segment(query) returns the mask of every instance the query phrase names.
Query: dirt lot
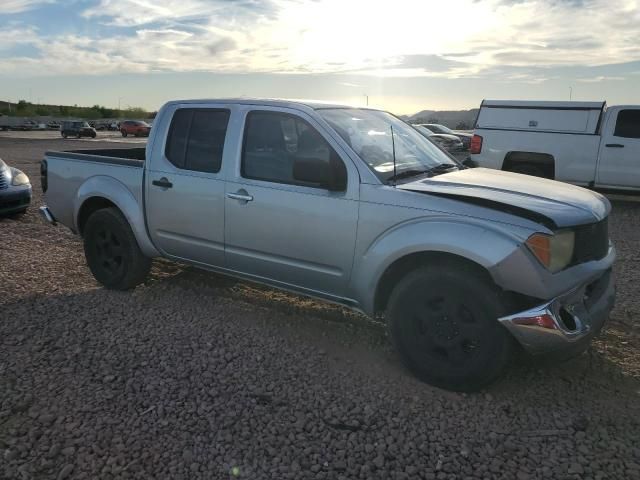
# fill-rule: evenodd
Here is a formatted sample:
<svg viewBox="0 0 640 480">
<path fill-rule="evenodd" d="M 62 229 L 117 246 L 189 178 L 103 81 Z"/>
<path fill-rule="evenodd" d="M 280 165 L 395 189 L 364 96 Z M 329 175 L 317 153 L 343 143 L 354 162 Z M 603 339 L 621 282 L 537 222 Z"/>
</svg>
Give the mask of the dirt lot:
<svg viewBox="0 0 640 480">
<path fill-rule="evenodd" d="M 0 479 L 76 478 L 217 479 L 239 478 L 314 479 L 366 478 L 385 479 L 603 479 L 640 479 L 640 252 L 640 202 L 615 200 L 610 229 L 620 254 L 616 267 L 619 286 L 618 302 L 606 333 L 581 357 L 555 366 L 519 361 L 504 379 L 483 394 L 468 395 L 448 393 L 419 383 L 400 366 L 379 325 L 341 309 L 162 261 L 156 263 L 148 283 L 129 293 L 107 291 L 97 285 L 85 265 L 80 241 L 62 227 L 52 228 L 39 219 L 35 210 L 42 202 L 38 184 L 39 161 L 46 149 L 87 148 L 128 144 L 87 140 L 0 138 L 0 157 L 29 174 L 35 185 L 34 208 L 23 218 L 0 220 Z"/>
</svg>

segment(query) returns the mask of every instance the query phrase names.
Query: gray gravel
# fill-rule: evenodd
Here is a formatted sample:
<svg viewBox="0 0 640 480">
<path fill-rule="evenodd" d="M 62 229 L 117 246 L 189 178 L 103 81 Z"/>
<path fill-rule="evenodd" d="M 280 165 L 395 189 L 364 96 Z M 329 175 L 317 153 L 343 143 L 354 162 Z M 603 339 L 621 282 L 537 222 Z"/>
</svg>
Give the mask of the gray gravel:
<svg viewBox="0 0 640 480">
<path fill-rule="evenodd" d="M 61 228 L 48 227 L 36 216 L 35 209 L 22 218 L 0 220 L 0 479 L 176 478 L 372 479 L 623 479 L 640 478 L 640 377 L 639 280 L 640 202 L 615 202 L 611 229 L 619 250 L 619 301 L 606 333 L 583 356 L 554 367 L 520 360 L 503 380 L 484 393 L 474 395 L 452 394 L 419 383 L 400 366 L 379 325 L 339 308 L 162 261 L 155 262 L 151 280 L 131 293 L 111 292 L 98 287 L 86 268 L 79 240 Z M 0 157 L 27 172 L 37 182 L 38 163 L 45 149 L 102 147 L 99 142 L 0 139 Z M 41 204 L 37 190 L 33 206 Z"/>
</svg>

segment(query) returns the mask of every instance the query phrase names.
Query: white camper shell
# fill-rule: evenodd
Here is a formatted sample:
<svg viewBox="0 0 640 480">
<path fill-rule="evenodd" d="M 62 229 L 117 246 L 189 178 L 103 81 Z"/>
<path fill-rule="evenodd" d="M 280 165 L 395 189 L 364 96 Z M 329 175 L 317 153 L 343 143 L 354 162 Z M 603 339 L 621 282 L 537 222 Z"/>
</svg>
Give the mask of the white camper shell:
<svg viewBox="0 0 640 480">
<path fill-rule="evenodd" d="M 640 190 L 640 105 L 607 107 L 606 102 L 511 101 L 503 100 L 484 100 L 481 105 L 475 124 L 475 138 L 472 144 L 470 161 L 474 165 L 545 177 L 586 186 L 628 190 Z"/>
</svg>

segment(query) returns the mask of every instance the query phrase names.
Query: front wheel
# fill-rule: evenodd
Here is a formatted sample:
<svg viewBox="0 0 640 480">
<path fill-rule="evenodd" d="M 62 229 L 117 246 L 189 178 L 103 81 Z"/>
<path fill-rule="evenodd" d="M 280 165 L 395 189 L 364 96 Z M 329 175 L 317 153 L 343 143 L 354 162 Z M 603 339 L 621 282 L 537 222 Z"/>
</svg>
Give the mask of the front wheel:
<svg viewBox="0 0 640 480">
<path fill-rule="evenodd" d="M 122 137 L 127 137 L 128 133 L 127 135 L 127 132 L 124 130 L 121 131 Z"/>
<path fill-rule="evenodd" d="M 125 290 L 130 289 L 143 282 L 150 270 L 151 260 L 142 254 L 129 224 L 120 211 L 114 208 L 105 208 L 97 211 L 90 215 L 84 229 L 84 246 L 85 256 L 89 267 L 95 279 L 107 288 L 118 290 Z"/>
<path fill-rule="evenodd" d="M 389 300 L 387 312 L 389 333 L 393 343 L 403 363 L 418 377 L 429 384 L 454 391 L 476 391 L 494 381 L 506 370 L 513 353 L 514 341 L 506 329 L 498 323 L 498 318 L 508 313 L 507 303 L 501 291 L 472 267 L 462 264 L 450 265 L 443 262 L 418 269 L 406 275 L 394 289 Z"/>
</svg>

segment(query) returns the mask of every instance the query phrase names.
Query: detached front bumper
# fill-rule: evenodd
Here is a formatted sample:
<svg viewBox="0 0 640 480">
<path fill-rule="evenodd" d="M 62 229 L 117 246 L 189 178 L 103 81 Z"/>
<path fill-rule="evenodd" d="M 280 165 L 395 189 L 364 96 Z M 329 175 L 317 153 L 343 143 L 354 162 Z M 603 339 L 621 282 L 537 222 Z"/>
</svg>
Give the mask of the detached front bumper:
<svg viewBox="0 0 640 480">
<path fill-rule="evenodd" d="M 600 331 L 613 307 L 615 298 L 615 287 L 612 273 L 610 269 L 597 279 L 582 285 L 541 305 L 525 311 L 498 319 L 512 334 L 528 353 L 536 354 L 567 351 L 576 353 L 584 349 L 590 340 Z"/>
</svg>

